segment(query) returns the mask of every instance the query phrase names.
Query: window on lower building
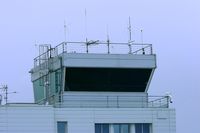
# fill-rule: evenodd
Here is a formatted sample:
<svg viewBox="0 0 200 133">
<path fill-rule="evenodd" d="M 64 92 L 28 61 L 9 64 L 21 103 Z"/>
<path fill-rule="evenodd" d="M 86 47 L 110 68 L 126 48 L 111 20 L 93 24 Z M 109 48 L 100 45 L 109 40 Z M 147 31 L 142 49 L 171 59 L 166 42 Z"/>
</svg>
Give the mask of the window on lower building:
<svg viewBox="0 0 200 133">
<path fill-rule="evenodd" d="M 114 128 L 113 133 L 129 133 L 129 124 L 113 124 L 113 130 Z"/>
<path fill-rule="evenodd" d="M 129 124 L 95 124 L 95 133 L 129 133 Z"/>
<path fill-rule="evenodd" d="M 95 133 L 151 133 L 151 128 L 150 130 L 151 126 L 150 125 L 152 124 L 148 123 L 144 123 L 130 124 L 103 124 L 99 123 L 101 124 L 95 124 Z"/>
<path fill-rule="evenodd" d="M 135 124 L 135 133 L 150 133 L 150 124 L 148 123 L 139 123 Z"/>
<path fill-rule="evenodd" d="M 95 133 L 109 133 L 109 124 L 95 124 Z"/>
<path fill-rule="evenodd" d="M 64 121 L 60 122 L 57 122 L 57 133 L 67 133 L 67 122 L 62 122 Z"/>
</svg>

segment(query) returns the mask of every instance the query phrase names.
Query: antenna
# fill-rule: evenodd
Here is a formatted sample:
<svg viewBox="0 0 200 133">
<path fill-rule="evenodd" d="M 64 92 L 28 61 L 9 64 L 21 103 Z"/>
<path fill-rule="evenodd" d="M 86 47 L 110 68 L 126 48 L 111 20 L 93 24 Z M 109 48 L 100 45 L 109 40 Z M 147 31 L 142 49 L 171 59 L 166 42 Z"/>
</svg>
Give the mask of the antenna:
<svg viewBox="0 0 200 133">
<path fill-rule="evenodd" d="M 7 105 L 8 99 L 8 89 L 7 85 L 2 85 L 2 87 L 0 89 L 2 89 L 3 92 L 5 92 L 5 97 L 4 98 L 6 102 Z"/>
<path fill-rule="evenodd" d="M 86 45 L 86 53 L 90 52 L 88 50 L 88 45 L 87 32 L 87 11 L 85 7 L 85 31 Z"/>
<path fill-rule="evenodd" d="M 6 85 L 2 85 L 2 87 L 0 89 L 4 92 L 6 92 L 2 94 L 5 94 L 5 97 L 4 97 L 6 105 L 8 102 L 8 94 L 16 93 L 18 92 L 8 92 L 8 86 Z M 1 106 L 2 99 L 2 95 L 0 95 L 0 104 Z"/>
<path fill-rule="evenodd" d="M 141 42 L 143 45 L 143 30 L 141 28 L 140 32 L 141 30 Z"/>
<path fill-rule="evenodd" d="M 131 23 L 131 19 L 129 15 L 129 24 L 128 28 L 129 32 L 129 39 L 128 43 L 129 49 L 129 54 L 133 53 L 132 52 L 132 50 L 131 43 L 133 42 L 132 39 L 132 34 Z"/>
<path fill-rule="evenodd" d="M 132 33 L 131 29 L 132 31 L 131 26 L 131 19 L 129 15 L 129 24 L 128 28 L 129 32 L 129 41 L 133 40 L 132 39 Z"/>
<path fill-rule="evenodd" d="M 85 7 L 85 34 L 87 40 L 87 9 Z"/>
<path fill-rule="evenodd" d="M 110 54 L 110 41 L 109 36 L 108 25 L 106 26 L 107 38 L 107 44 L 108 50 L 108 54 Z"/>
<path fill-rule="evenodd" d="M 66 34 L 67 30 L 66 21 L 64 19 L 64 42 L 66 42 L 66 37 L 67 35 L 66 36 L 67 32 Z"/>
<path fill-rule="evenodd" d="M 38 51 L 39 53 L 39 47 L 36 40 L 35 41 L 34 47 L 36 51 L 35 54 L 35 56 L 38 56 L 39 55 Z"/>
</svg>

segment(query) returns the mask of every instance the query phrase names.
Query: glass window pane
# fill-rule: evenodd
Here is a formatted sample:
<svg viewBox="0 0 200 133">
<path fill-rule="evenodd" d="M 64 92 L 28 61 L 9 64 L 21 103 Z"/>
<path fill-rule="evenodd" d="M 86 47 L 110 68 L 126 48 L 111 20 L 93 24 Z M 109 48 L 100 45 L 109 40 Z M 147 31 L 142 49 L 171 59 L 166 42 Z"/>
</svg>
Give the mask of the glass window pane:
<svg viewBox="0 0 200 133">
<path fill-rule="evenodd" d="M 67 133 L 67 122 L 57 122 L 57 133 Z"/>
<path fill-rule="evenodd" d="M 109 124 L 102 124 L 103 132 L 104 133 L 109 133 Z"/>
<path fill-rule="evenodd" d="M 120 128 L 119 124 L 115 124 L 113 125 L 114 131 L 114 133 L 120 133 Z"/>
<path fill-rule="evenodd" d="M 136 124 L 135 125 L 135 133 L 142 133 L 142 124 L 138 123 Z"/>
<path fill-rule="evenodd" d="M 150 124 L 149 123 L 145 123 L 144 125 L 143 123 L 143 133 L 150 133 L 150 125 L 149 127 Z"/>
<path fill-rule="evenodd" d="M 129 125 L 127 124 L 121 124 L 121 133 L 129 133 Z"/>
<path fill-rule="evenodd" d="M 101 124 L 95 124 L 95 133 L 101 133 Z"/>
</svg>

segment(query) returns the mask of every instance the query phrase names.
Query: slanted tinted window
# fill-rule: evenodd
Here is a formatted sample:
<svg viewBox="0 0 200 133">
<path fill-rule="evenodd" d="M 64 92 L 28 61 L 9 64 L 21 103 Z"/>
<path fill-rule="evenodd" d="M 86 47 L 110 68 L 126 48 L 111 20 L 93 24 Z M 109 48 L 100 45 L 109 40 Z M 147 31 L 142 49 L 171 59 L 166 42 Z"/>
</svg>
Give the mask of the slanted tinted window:
<svg viewBox="0 0 200 133">
<path fill-rule="evenodd" d="M 57 133 L 67 133 L 67 122 L 57 122 Z"/>
<path fill-rule="evenodd" d="M 139 124 L 135 124 L 135 133 L 150 133 L 150 124 L 148 123 L 137 123 Z"/>
<path fill-rule="evenodd" d="M 109 133 L 109 124 L 95 124 L 95 133 Z"/>
<path fill-rule="evenodd" d="M 112 68 L 66 68 L 65 91 L 106 91 L 127 92 L 144 92 L 146 88 L 152 69 L 132 69 Z"/>
</svg>

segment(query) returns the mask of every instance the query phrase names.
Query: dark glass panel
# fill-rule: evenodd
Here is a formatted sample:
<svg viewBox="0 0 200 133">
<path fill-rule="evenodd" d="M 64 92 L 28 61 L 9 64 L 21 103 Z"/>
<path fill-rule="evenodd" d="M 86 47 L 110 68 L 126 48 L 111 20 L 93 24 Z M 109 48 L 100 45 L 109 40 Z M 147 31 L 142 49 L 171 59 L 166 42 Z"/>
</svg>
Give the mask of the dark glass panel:
<svg viewBox="0 0 200 133">
<path fill-rule="evenodd" d="M 114 133 L 120 133 L 120 125 L 119 124 L 115 124 L 113 125 L 114 131 Z"/>
<path fill-rule="evenodd" d="M 103 91 L 130 92 L 144 92 L 152 70 L 150 69 L 130 69 L 110 68 L 66 68 L 66 77 L 65 81 L 66 81 L 65 87 L 65 91 L 70 91 L 68 90 L 75 91 Z"/>
<path fill-rule="evenodd" d="M 129 133 L 129 125 L 127 124 L 121 124 L 121 133 Z"/>
<path fill-rule="evenodd" d="M 109 124 L 102 124 L 103 132 L 104 133 L 109 133 Z"/>
<path fill-rule="evenodd" d="M 144 125 L 143 123 L 143 133 L 150 133 L 150 124 L 149 123 L 145 123 Z"/>
<path fill-rule="evenodd" d="M 57 133 L 67 133 L 67 123 L 65 122 L 57 122 Z"/>
<path fill-rule="evenodd" d="M 101 133 L 101 124 L 95 124 L 95 133 Z"/>
<path fill-rule="evenodd" d="M 137 123 L 136 125 L 135 123 L 135 133 L 142 133 L 142 124 L 141 123 Z"/>
</svg>

